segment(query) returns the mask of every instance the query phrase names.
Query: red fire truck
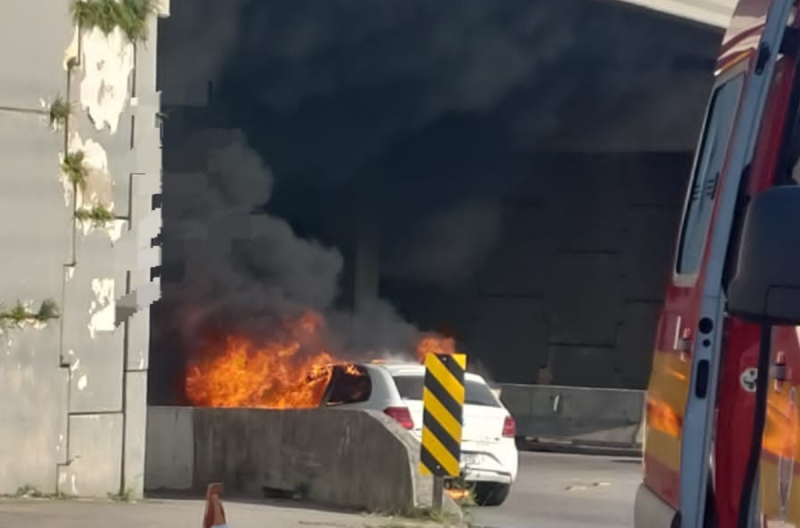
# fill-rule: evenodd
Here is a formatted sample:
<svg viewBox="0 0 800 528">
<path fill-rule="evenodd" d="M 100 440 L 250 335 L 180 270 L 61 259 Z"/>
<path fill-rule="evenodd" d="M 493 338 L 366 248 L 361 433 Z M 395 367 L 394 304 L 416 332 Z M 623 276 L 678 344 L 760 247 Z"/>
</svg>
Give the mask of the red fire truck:
<svg viewBox="0 0 800 528">
<path fill-rule="evenodd" d="M 687 194 L 674 265 L 658 327 L 648 392 L 643 482 L 638 490 L 635 511 L 635 528 L 703 528 L 800 527 L 800 421 L 797 414 L 800 377 L 800 175 L 800 24 L 797 0 L 740 0 L 724 40 Z"/>
</svg>

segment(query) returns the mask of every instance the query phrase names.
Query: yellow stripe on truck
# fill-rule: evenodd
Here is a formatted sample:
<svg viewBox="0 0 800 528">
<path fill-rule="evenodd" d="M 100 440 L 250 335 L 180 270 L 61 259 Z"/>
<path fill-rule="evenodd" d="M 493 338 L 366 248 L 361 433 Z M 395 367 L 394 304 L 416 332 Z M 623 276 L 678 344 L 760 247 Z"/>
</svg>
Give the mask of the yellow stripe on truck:
<svg viewBox="0 0 800 528">
<path fill-rule="evenodd" d="M 688 398 L 689 381 L 691 370 L 690 360 L 683 358 L 680 354 L 660 351 L 655 351 L 650 383 L 648 389 L 648 397 L 661 402 L 670 407 L 677 417 L 682 420 L 684 411 Z"/>
<path fill-rule="evenodd" d="M 680 471 L 681 438 L 669 435 L 656 429 L 648 428 L 645 454 L 654 459 L 665 467 L 676 472 Z"/>
<path fill-rule="evenodd" d="M 684 359 L 679 354 L 660 351 L 655 351 L 647 398 L 647 427 L 645 447 L 645 455 L 653 458 L 666 467 L 676 471 L 680 470 L 680 460 L 681 438 L 683 414 L 688 396 L 689 375 L 691 367 L 690 363 Z"/>
</svg>

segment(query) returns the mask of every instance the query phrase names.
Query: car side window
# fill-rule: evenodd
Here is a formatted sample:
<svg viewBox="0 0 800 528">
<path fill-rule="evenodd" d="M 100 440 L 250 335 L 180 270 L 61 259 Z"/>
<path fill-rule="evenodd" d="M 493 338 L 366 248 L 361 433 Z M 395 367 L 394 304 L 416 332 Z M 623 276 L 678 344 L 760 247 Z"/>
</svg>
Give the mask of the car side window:
<svg viewBox="0 0 800 528">
<path fill-rule="evenodd" d="M 371 395 L 372 391 L 372 384 L 370 375 L 363 367 L 359 367 L 355 365 L 347 365 L 345 366 L 336 366 L 333 371 L 330 389 L 326 404 L 330 406 L 359 403 L 367 401 Z"/>
<path fill-rule="evenodd" d="M 717 87 L 713 95 L 706 120 L 689 193 L 688 202 L 682 228 L 676 268 L 677 273 L 681 275 L 693 275 L 699 271 L 708 236 L 712 216 L 719 189 L 719 183 L 726 159 L 745 78 L 744 74 L 740 74 Z"/>
</svg>

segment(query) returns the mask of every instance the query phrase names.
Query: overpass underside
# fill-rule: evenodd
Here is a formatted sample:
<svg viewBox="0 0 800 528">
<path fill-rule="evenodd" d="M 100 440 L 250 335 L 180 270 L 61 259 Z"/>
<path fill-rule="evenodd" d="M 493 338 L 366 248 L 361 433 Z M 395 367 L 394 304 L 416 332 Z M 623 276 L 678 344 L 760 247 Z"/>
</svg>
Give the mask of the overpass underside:
<svg viewBox="0 0 800 528">
<path fill-rule="evenodd" d="M 614 3 L 575 0 L 554 2 L 537 17 L 528 12 L 496 14 L 495 29 L 517 31 L 520 19 L 547 29 L 492 58 L 475 55 L 474 85 L 497 96 L 473 101 L 457 88 L 440 89 L 433 101 L 465 98 L 467 102 L 392 128 L 399 115 L 416 115 L 407 95 L 420 87 L 408 80 L 379 78 L 362 86 L 358 79 L 369 76 L 370 56 L 392 47 L 378 37 L 364 50 L 333 30 L 320 38 L 339 52 L 331 58 L 340 70 L 309 88 L 304 84 L 328 63 L 308 51 L 314 44 L 282 41 L 280 35 L 251 47 L 278 51 L 257 53 L 242 43 L 230 43 L 233 58 L 223 73 L 186 72 L 170 65 L 204 13 L 176 10 L 161 26 L 160 80 L 165 110 L 170 116 L 164 139 L 165 230 L 169 230 L 170 192 L 177 203 L 189 173 L 206 173 L 214 185 L 207 152 L 230 140 L 221 138 L 239 129 L 270 170 L 274 182 L 266 212 L 286 220 L 301 237 L 316 239 L 341 251 L 343 263 L 336 306 L 357 312 L 379 298 L 388 300 L 404 318 L 421 328 L 454 336 L 473 362 L 499 382 L 642 388 L 647 382 L 655 324 L 672 257 L 678 220 L 721 35 L 718 30 Z M 190 350 L 177 355 L 156 339 L 151 352 L 151 400 L 168 404 L 180 399 L 180 380 Z M 169 283 L 178 289 L 192 269 L 182 245 L 165 242 L 162 276 L 167 304 Z M 503 93 L 493 82 L 499 73 L 480 61 L 507 59 L 521 79 Z M 229 4 L 256 20 L 292 20 L 290 12 L 273 12 L 242 0 Z M 164 303 L 154 317 L 156 328 L 170 326 Z M 250 68 L 252 90 L 242 89 L 244 67 Z M 212 130 L 213 138 L 185 139 L 202 130 Z M 411 60 L 406 56 L 384 55 L 381 62 Z M 433 14 L 424 31 L 438 31 Z M 306 70 L 296 63 L 307 52 Z M 442 31 L 456 31 L 443 22 Z M 528 58 L 536 67 L 522 67 Z"/>
</svg>

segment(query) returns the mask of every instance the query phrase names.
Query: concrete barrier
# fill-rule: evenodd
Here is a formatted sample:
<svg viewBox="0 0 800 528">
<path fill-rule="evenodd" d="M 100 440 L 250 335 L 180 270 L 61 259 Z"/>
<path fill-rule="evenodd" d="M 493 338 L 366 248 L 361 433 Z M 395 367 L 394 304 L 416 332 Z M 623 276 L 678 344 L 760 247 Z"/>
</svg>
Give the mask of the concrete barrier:
<svg viewBox="0 0 800 528">
<path fill-rule="evenodd" d="M 249 409 L 210 409 L 167 407 L 149 407 L 145 491 L 203 491 L 209 482 L 220 481 L 225 484 L 226 495 L 263 498 L 267 490 L 293 493 L 318 504 L 378 512 L 403 512 L 431 505 L 432 481 L 418 476 L 419 442 L 393 420 L 383 414 L 367 411 L 315 410 L 274 411 Z M 458 507 L 446 496 L 446 511 L 458 514 Z"/>
<path fill-rule="evenodd" d="M 517 435 L 529 441 L 545 444 L 564 443 L 577 446 L 641 449 L 646 398 L 644 391 L 553 386 L 505 384 L 500 386 L 502 400 L 517 422 Z"/>
<path fill-rule="evenodd" d="M 194 453 L 194 409 L 189 407 L 152 407 L 148 407 L 146 439 L 144 487 L 146 491 L 160 490 L 181 491 L 191 491 L 193 487 Z"/>
</svg>

